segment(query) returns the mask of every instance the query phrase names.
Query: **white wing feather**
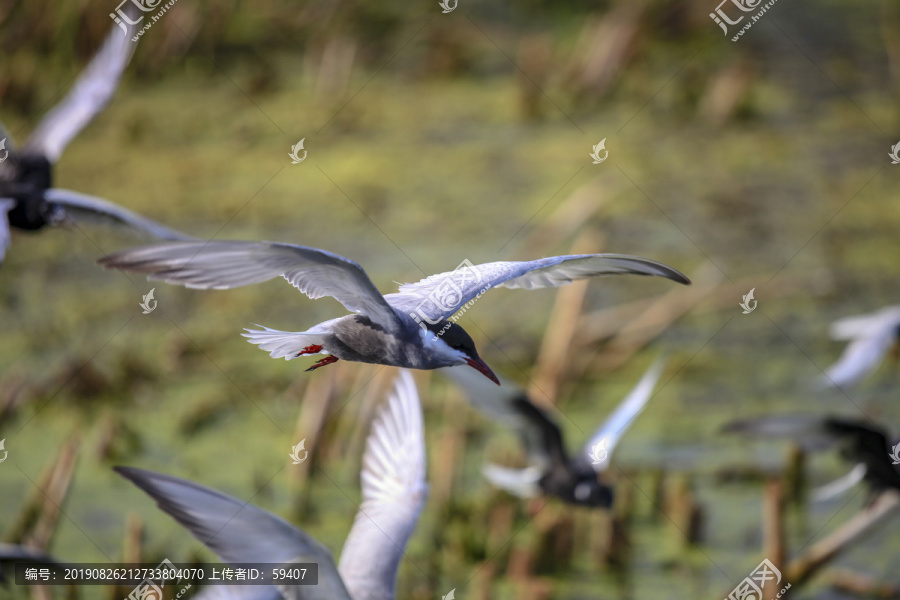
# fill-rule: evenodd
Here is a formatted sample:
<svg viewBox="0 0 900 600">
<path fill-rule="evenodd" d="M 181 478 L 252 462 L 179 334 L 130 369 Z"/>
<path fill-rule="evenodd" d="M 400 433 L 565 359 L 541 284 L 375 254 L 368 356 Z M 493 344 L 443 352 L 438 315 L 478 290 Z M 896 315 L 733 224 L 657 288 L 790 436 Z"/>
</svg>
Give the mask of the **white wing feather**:
<svg viewBox="0 0 900 600">
<path fill-rule="evenodd" d="M 362 503 L 340 557 L 339 571 L 354 600 L 393 600 L 396 575 L 406 544 L 414 529 L 427 495 L 424 436 L 421 409 L 415 383 L 408 371 L 401 369 L 393 392 L 377 416 L 368 437 L 361 476 L 362 490 Z"/>
</svg>

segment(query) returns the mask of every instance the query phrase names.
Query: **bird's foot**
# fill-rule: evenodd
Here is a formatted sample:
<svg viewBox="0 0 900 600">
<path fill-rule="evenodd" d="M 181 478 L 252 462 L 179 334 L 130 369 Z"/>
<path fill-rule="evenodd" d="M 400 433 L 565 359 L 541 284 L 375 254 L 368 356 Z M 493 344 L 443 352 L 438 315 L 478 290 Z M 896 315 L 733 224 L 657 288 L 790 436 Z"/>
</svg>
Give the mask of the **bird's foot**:
<svg viewBox="0 0 900 600">
<path fill-rule="evenodd" d="M 315 354 L 320 352 L 324 347 L 320 345 L 308 345 L 301 351 L 296 354 L 295 357 L 299 357 L 303 355 L 310 354 Z"/>
<path fill-rule="evenodd" d="M 329 355 L 317 361 L 313 366 L 305 370 L 308 372 L 338 361 L 339 359 L 333 355 Z"/>
</svg>

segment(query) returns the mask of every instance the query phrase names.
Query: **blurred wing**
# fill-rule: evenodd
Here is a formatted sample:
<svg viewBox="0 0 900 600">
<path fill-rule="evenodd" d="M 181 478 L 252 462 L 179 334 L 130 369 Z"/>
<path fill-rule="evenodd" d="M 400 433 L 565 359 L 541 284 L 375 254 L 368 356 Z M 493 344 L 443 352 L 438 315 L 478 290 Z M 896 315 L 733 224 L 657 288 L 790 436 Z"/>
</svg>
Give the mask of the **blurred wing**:
<svg viewBox="0 0 900 600">
<path fill-rule="evenodd" d="M 290 589 L 304 589 L 303 598 L 313 600 L 354 600 L 348 593 L 336 569 L 330 552 L 306 533 L 274 515 L 236 498 L 182 479 L 134 468 L 114 467 L 117 472 L 131 481 L 154 499 L 160 509 L 167 513 L 218 556 L 225 564 L 256 563 L 316 562 L 319 566 L 319 584 L 315 586 L 300 586 Z"/>
<path fill-rule="evenodd" d="M 833 340 L 850 340 L 874 336 L 884 329 L 895 329 L 900 322 L 900 306 L 889 306 L 875 312 L 867 314 L 847 317 L 834 321 L 830 327 L 829 332 Z"/>
<path fill-rule="evenodd" d="M 844 476 L 825 485 L 815 488 L 812 492 L 812 499 L 817 502 L 822 502 L 829 501 L 849 490 L 864 479 L 867 471 L 866 465 L 862 463 L 858 463 Z"/>
<path fill-rule="evenodd" d="M 361 477 L 362 503 L 340 557 L 339 570 L 354 600 L 394 597 L 393 591 L 398 567 L 408 540 L 414 529 L 427 495 L 425 477 L 426 461 L 421 406 L 413 377 L 405 370 L 400 370 L 393 392 L 377 415 L 367 440 Z"/>
<path fill-rule="evenodd" d="M 463 388 L 471 405 L 498 424 L 514 431 L 522 441 L 531 465 L 543 469 L 548 469 L 552 465 L 557 468 L 568 469 L 568 462 L 561 431 L 555 421 L 542 409 L 531 402 L 524 390 L 511 381 L 501 378 L 501 386 L 496 385 L 476 371 L 466 366 L 446 368 L 441 370 Z"/>
<path fill-rule="evenodd" d="M 52 188 L 45 191 L 44 198 L 51 207 L 51 220 L 53 224 L 72 222 L 76 224 L 93 222 L 110 224 L 126 228 L 164 240 L 185 241 L 194 239 L 187 235 L 164 226 L 152 220 L 139 215 L 113 203 L 97 197 L 90 196 L 65 189 Z"/>
<path fill-rule="evenodd" d="M 17 562 L 32 562 L 48 564 L 58 564 L 56 560 L 39 550 L 32 549 L 24 546 L 13 544 L 0 543 L 0 583 L 14 579 L 14 564 Z"/>
<path fill-rule="evenodd" d="M 893 330 L 885 328 L 876 335 L 854 340 L 849 343 L 837 361 L 829 367 L 820 381 L 823 386 L 833 385 L 839 387 L 844 388 L 854 385 L 876 370 L 896 340 L 896 334 Z"/>
<path fill-rule="evenodd" d="M 594 254 L 551 257 L 528 262 L 497 262 L 478 265 L 462 265 L 454 271 L 433 275 L 416 283 L 401 285 L 399 293 L 386 296 L 390 304 L 405 312 L 420 311 L 424 318 L 432 320 L 446 319 L 475 297 L 493 287 L 532 289 L 563 286 L 576 280 L 596 276 L 618 274 L 632 274 L 664 277 L 683 284 L 689 284 L 690 280 L 680 272 L 659 262 L 632 256 L 612 254 Z"/>
<path fill-rule="evenodd" d="M 341 256 L 319 249 L 289 244 L 266 242 L 232 242 L 211 241 L 203 242 L 164 243 L 125 250 L 102 258 L 98 262 L 104 266 L 148 274 L 148 278 L 200 289 L 228 289 L 258 283 L 281 276 L 312 299 L 328 296 L 336 299 L 350 311 L 368 316 L 373 321 L 391 330 L 395 330 L 399 324 L 397 316 L 358 264 Z"/>
<path fill-rule="evenodd" d="M 789 439 L 808 449 L 822 449 L 835 444 L 838 438 L 829 430 L 824 417 L 807 415 L 789 414 L 787 415 L 778 415 L 735 421 L 729 423 L 722 427 L 722 433 L 734 433 L 763 438 L 776 438 Z"/>
<path fill-rule="evenodd" d="M 66 146 L 110 101 L 118 86 L 125 68 L 130 60 L 137 45 L 114 24 L 101 47 L 84 70 L 69 94 L 44 117 L 25 144 L 23 154 L 44 156 L 52 163 L 57 162 Z"/>
<path fill-rule="evenodd" d="M 606 441 L 605 449 L 610 456 L 621 438 L 648 402 L 665 366 L 665 360 L 658 359 L 648 369 L 637 384 L 586 444 L 583 449 L 582 456 L 590 452 L 593 446 L 602 440 Z M 608 468 L 610 461 L 606 459 L 599 464 L 591 465 L 597 471 L 603 471 Z"/>
<path fill-rule="evenodd" d="M 15 205 L 15 201 L 8 199 L 0 199 L 0 265 L 2 265 L 5 258 L 6 252 L 11 242 L 11 236 L 8 213 Z"/>
<path fill-rule="evenodd" d="M 482 469 L 482 474 L 492 485 L 505 491 L 512 495 L 523 498 L 533 498 L 542 494 L 539 483 L 542 476 L 542 470 L 535 467 L 529 467 L 521 469 L 502 467 L 488 462 Z"/>
</svg>

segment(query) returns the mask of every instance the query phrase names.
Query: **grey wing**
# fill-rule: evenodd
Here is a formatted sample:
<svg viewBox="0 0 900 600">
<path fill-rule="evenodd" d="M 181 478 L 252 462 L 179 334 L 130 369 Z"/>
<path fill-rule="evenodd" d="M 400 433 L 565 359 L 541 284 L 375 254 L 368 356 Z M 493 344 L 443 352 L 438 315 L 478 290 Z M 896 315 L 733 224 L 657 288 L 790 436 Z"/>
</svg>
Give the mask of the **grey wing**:
<svg viewBox="0 0 900 600">
<path fill-rule="evenodd" d="M 585 445 L 581 456 L 588 454 L 595 445 L 604 441 L 603 449 L 611 455 L 618 442 L 646 405 L 649 400 L 665 366 L 665 360 L 658 359 L 650 367 L 635 386 Z M 610 461 L 604 460 L 591 466 L 597 471 L 603 471 L 608 468 Z"/>
<path fill-rule="evenodd" d="M 618 274 L 632 274 L 664 277 L 686 285 L 691 281 L 680 272 L 659 262 L 633 256 L 612 254 L 557 256 L 526 262 L 498 262 L 475 265 L 465 262 L 454 271 L 433 275 L 416 283 L 401 285 L 399 293 L 386 296 L 388 301 L 399 310 L 419 315 L 423 319 L 433 322 L 448 318 L 465 304 L 493 287 L 532 289 L 562 286 L 577 280 L 595 276 Z"/>
<path fill-rule="evenodd" d="M 336 299 L 350 311 L 365 315 L 389 330 L 394 330 L 398 323 L 397 315 L 358 264 L 341 256 L 319 249 L 289 244 L 266 242 L 211 241 L 201 242 L 164 243 L 124 250 L 98 260 L 103 266 L 148 274 L 148 278 L 200 289 L 228 289 L 258 283 L 281 276 L 312 299 L 328 296 Z"/>
<path fill-rule="evenodd" d="M 161 239 L 175 241 L 186 241 L 194 238 L 149 219 L 106 200 L 60 188 L 52 188 L 45 191 L 44 196 L 45 200 L 50 206 L 50 220 L 55 225 L 67 222 L 81 223 L 86 222 L 96 222 L 112 224 Z"/>
<path fill-rule="evenodd" d="M 117 89 L 123 73 L 132 56 L 137 45 L 117 27 L 113 26 L 107 35 L 102 46 L 86 67 L 67 96 L 49 112 L 39 124 L 25 144 L 23 154 L 44 156 L 52 163 L 57 162 L 66 146 L 109 102 Z"/>
<path fill-rule="evenodd" d="M 478 372 L 467 366 L 445 368 L 440 370 L 463 388 L 471 405 L 498 424 L 514 431 L 523 442 L 531 467 L 547 468 L 553 461 L 567 462 L 559 428 L 545 412 L 530 402 L 525 391 L 515 383 L 500 376 L 501 385 L 497 386 Z M 507 487 L 494 481 L 493 473 L 498 481 L 502 479 L 501 471 L 502 467 L 498 467 L 485 476 L 499 487 Z M 530 473 L 525 479 L 532 481 Z"/>
<path fill-rule="evenodd" d="M 241 500 L 186 480 L 135 468 L 115 467 L 117 472 L 131 481 L 155 500 L 159 508 L 171 516 L 224 562 L 229 564 L 254 563 L 316 562 L 319 569 L 319 584 L 315 586 L 297 586 L 291 590 L 303 590 L 303 594 L 294 597 L 312 600 L 353 600 L 345 588 L 329 551 L 306 533 L 274 515 Z"/>
<path fill-rule="evenodd" d="M 0 266 L 4 261 L 6 252 L 11 242 L 11 236 L 8 213 L 15 205 L 15 201 L 8 199 L 0 199 Z"/>
<path fill-rule="evenodd" d="M 414 529 L 427 496 L 427 486 L 425 480 L 426 461 L 421 406 L 413 377 L 405 370 L 400 370 L 394 389 L 374 421 L 367 440 L 361 476 L 362 502 L 341 554 L 339 571 L 354 600 L 393 599 L 397 571 L 408 540 Z"/>
</svg>

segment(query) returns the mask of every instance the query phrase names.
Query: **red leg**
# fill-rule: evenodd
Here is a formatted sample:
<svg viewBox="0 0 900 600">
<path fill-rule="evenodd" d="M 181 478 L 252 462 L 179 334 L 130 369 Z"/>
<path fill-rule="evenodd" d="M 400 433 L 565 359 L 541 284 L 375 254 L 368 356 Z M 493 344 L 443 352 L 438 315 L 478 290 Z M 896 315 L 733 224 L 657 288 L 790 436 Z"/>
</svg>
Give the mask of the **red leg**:
<svg viewBox="0 0 900 600">
<path fill-rule="evenodd" d="M 324 348 L 320 345 L 310 345 L 305 347 L 302 351 L 296 354 L 295 357 L 299 357 L 303 355 L 310 354 L 315 354 L 319 352 Z"/>
<path fill-rule="evenodd" d="M 339 359 L 332 355 L 328 355 L 318 361 L 312 366 L 305 371 L 311 371 L 327 365 L 338 361 Z"/>
</svg>

